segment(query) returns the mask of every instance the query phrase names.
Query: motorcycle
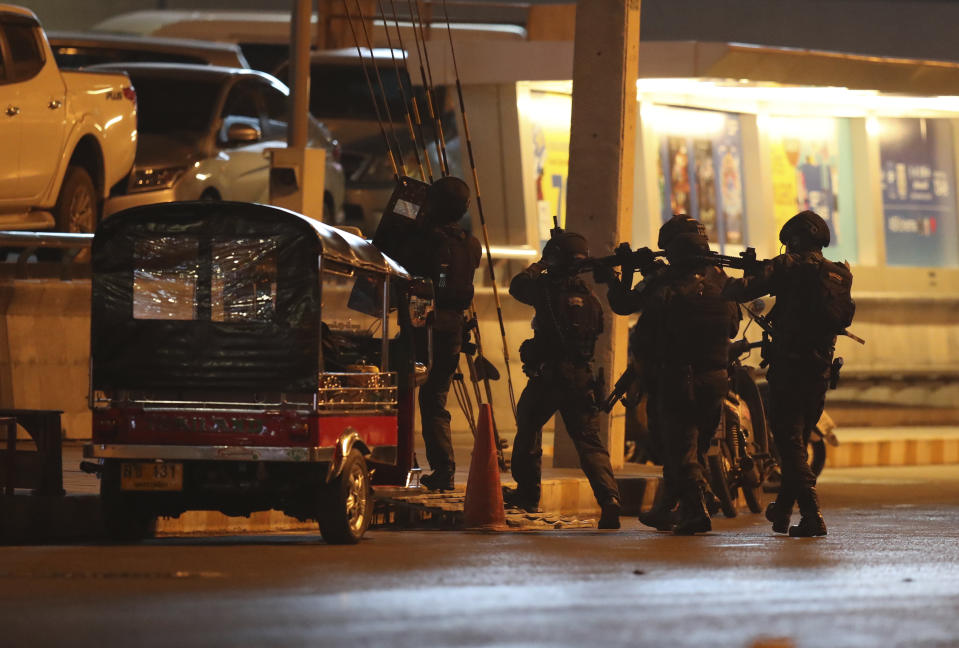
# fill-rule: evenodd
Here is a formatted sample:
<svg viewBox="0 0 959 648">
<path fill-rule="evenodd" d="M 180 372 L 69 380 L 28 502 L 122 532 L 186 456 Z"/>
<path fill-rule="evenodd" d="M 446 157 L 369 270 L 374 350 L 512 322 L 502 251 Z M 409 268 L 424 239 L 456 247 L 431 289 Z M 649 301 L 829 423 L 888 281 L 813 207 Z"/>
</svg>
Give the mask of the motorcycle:
<svg viewBox="0 0 959 648">
<path fill-rule="evenodd" d="M 778 466 L 773 455 L 763 396 L 759 387 L 756 368 L 743 364 L 740 357 L 759 347 L 760 343 L 741 339 L 730 344 L 729 389 L 724 401 L 720 422 L 704 453 L 704 468 L 710 487 L 726 517 L 735 517 L 737 513 L 736 503 L 740 490 L 751 513 L 763 512 L 763 485 Z"/>
<path fill-rule="evenodd" d="M 735 517 L 737 513 L 736 503 L 740 490 L 748 507 L 752 513 L 762 513 L 764 486 L 778 471 L 766 415 L 765 401 L 760 387 L 761 373 L 757 368 L 742 364 L 741 357 L 761 344 L 743 339 L 730 344 L 729 390 L 724 400 L 720 421 L 713 434 L 700 440 L 700 459 L 711 493 L 706 493 L 711 509 L 721 510 L 726 517 Z M 633 461 L 662 465 L 665 452 L 663 440 L 654 422 L 647 421 L 645 414 L 645 399 L 638 385 L 638 373 L 632 364 L 617 381 L 612 392 L 600 406 L 608 414 L 618 401 L 625 405 L 627 424 L 627 456 Z"/>
</svg>

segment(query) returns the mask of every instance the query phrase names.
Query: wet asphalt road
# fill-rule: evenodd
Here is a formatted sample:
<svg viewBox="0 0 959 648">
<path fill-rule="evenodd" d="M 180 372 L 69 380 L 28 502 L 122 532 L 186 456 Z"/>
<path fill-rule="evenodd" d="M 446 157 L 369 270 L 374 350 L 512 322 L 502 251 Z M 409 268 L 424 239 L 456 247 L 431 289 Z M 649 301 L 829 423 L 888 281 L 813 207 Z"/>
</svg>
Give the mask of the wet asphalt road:
<svg viewBox="0 0 959 648">
<path fill-rule="evenodd" d="M 796 646 L 959 646 L 959 466 L 928 468 L 828 470 L 821 486 L 830 532 L 825 539 L 792 539 L 774 535 L 756 514 L 716 522 L 712 535 L 683 539 L 645 529 L 630 519 L 619 533 L 584 530 L 516 533 L 404 532 L 372 531 L 359 547 L 326 547 L 318 537 L 302 535 L 155 540 L 140 546 L 0 547 L 0 646 L 408 646 L 751 646 L 759 638 L 788 638 Z"/>
</svg>

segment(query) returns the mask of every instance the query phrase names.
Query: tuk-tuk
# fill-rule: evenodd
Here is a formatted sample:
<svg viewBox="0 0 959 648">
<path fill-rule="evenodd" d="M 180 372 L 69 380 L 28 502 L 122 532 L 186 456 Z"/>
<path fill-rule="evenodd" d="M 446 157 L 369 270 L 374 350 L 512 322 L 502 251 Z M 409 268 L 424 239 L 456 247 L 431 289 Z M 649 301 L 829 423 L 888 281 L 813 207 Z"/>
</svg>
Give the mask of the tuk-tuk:
<svg viewBox="0 0 959 648">
<path fill-rule="evenodd" d="M 157 516 L 177 516 L 187 510 L 215 510 L 234 516 L 273 508 L 302 520 L 317 519 L 322 537 L 329 543 L 358 543 L 373 513 L 372 483 L 407 486 L 413 467 L 413 389 L 427 371 L 417 360 L 414 338 L 426 345 L 422 328 L 433 306 L 430 282 L 417 280 L 366 240 L 286 210 L 259 204 L 220 202 L 187 202 L 142 206 L 116 214 L 99 224 L 92 246 L 91 368 L 90 405 L 93 412 L 93 441 L 84 454 L 99 461 L 103 517 L 110 536 L 130 541 L 151 535 Z"/>
</svg>

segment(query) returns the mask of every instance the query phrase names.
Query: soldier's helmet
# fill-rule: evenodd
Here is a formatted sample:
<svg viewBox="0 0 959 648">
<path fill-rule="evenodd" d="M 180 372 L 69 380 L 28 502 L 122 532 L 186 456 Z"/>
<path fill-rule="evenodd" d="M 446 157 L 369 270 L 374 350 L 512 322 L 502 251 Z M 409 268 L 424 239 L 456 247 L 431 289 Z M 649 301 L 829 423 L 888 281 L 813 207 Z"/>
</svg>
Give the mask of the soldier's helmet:
<svg viewBox="0 0 959 648">
<path fill-rule="evenodd" d="M 424 215 L 427 221 L 434 224 L 441 225 L 457 221 L 464 215 L 470 204 L 470 189 L 466 182 L 459 178 L 452 176 L 447 176 L 434 181 L 428 189 L 424 206 Z"/>
<path fill-rule="evenodd" d="M 803 251 L 819 249 L 829 246 L 831 239 L 830 231 L 826 222 L 816 212 L 809 210 L 805 210 L 795 215 L 785 223 L 780 232 L 779 239 L 782 244 L 795 251 Z"/>
<path fill-rule="evenodd" d="M 558 228 L 553 231 L 550 239 L 544 247 L 542 257 L 547 266 L 568 267 L 576 261 L 584 259 L 589 256 L 588 242 L 584 236 L 575 232 L 565 231 Z"/>
<path fill-rule="evenodd" d="M 685 214 L 675 214 L 670 220 L 663 224 L 659 231 L 658 246 L 665 251 L 671 263 L 687 258 L 700 255 L 709 251 L 708 239 L 704 227 L 700 222 Z"/>
</svg>

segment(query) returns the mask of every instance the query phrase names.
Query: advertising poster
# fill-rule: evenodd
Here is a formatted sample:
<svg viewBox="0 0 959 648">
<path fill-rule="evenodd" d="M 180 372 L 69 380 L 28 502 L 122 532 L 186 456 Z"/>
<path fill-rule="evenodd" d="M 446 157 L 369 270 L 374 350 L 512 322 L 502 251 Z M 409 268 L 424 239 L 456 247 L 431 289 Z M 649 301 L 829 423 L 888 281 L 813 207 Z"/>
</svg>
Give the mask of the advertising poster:
<svg viewBox="0 0 959 648">
<path fill-rule="evenodd" d="M 561 228 L 565 223 L 566 191 L 568 178 L 570 125 L 572 97 L 568 91 L 531 89 L 521 105 L 523 116 L 529 121 L 535 170 L 532 176 L 534 180 L 539 232 L 542 243 L 549 239 L 549 231 L 554 225 L 554 215 Z"/>
<path fill-rule="evenodd" d="M 740 128 L 738 115 L 714 111 L 657 106 L 644 112 L 644 119 L 649 119 L 658 137 L 660 154 L 659 175 L 663 221 L 667 220 L 675 213 L 686 213 L 703 223 L 711 243 L 725 253 L 727 244 L 741 249 L 746 243 Z"/>
<path fill-rule="evenodd" d="M 829 224 L 832 242 L 825 252 L 826 256 L 835 260 L 856 261 L 855 216 L 850 149 L 848 145 L 849 128 L 847 119 L 791 117 L 770 117 L 767 122 L 773 192 L 775 228 L 777 232 L 787 220 L 800 211 L 813 210 Z"/>
<path fill-rule="evenodd" d="M 883 205 L 886 242 L 886 260 L 889 265 L 933 267 L 954 267 L 959 265 L 959 242 L 957 238 L 957 215 L 955 177 L 951 126 L 948 120 L 931 119 L 887 118 L 879 120 Z"/>
</svg>

